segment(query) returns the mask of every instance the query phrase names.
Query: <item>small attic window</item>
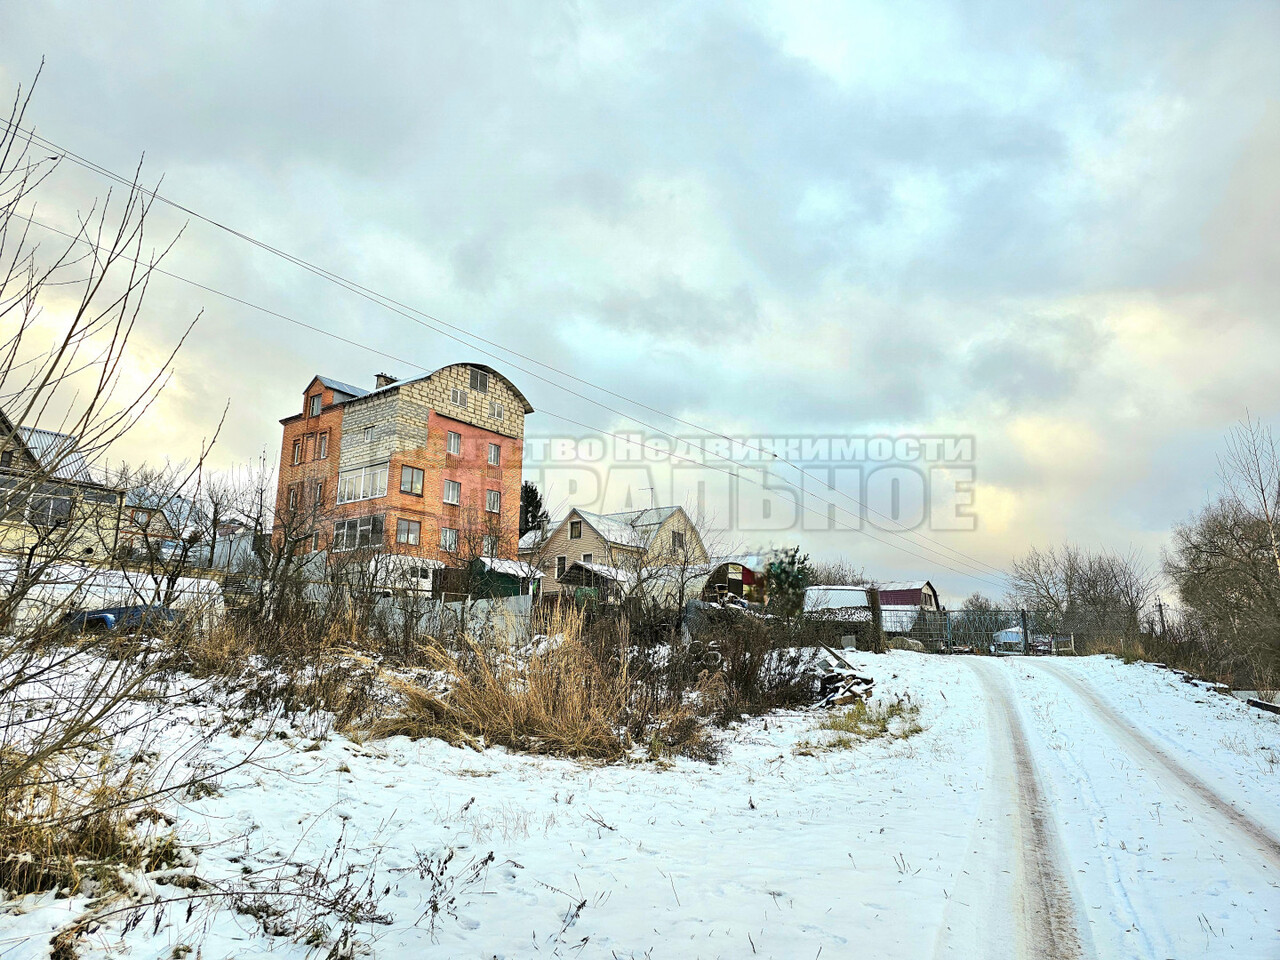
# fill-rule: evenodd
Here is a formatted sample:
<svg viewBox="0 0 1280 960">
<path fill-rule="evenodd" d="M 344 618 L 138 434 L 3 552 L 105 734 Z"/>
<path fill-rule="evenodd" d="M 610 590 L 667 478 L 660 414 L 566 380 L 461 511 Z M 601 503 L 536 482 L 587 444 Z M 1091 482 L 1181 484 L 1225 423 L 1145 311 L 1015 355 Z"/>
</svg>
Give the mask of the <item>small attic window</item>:
<svg viewBox="0 0 1280 960">
<path fill-rule="evenodd" d="M 320 415 L 322 402 L 322 394 L 315 394 L 310 397 L 308 401 L 308 416 L 312 417 Z"/>
<path fill-rule="evenodd" d="M 488 387 L 489 376 L 487 372 L 474 368 L 470 368 L 470 388 L 475 391 L 482 393 L 487 393 Z"/>
</svg>

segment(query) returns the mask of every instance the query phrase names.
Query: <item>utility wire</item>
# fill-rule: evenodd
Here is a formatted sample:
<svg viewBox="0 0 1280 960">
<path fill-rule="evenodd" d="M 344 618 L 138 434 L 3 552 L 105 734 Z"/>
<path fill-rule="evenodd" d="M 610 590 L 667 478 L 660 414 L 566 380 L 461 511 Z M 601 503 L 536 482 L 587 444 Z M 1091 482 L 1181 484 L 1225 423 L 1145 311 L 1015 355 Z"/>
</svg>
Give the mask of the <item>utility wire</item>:
<svg viewBox="0 0 1280 960">
<path fill-rule="evenodd" d="M 288 315 L 159 267 L 125 256 L 125 262 L 133 262 L 159 274 L 341 343 L 428 373 L 430 368 L 410 359 L 370 346 Z M 613 432 L 541 407 L 539 412 L 552 418 L 673 459 L 725 474 L 739 480 L 770 490 L 765 483 L 736 471 L 717 467 L 661 448 L 626 435 Z M 860 528 L 850 527 L 850 531 L 867 537 L 881 544 L 930 564 L 938 564 L 936 560 L 910 550 L 900 544 L 883 539 Z M 69 240 L 98 250 L 97 245 L 87 237 L 74 235 L 30 217 L 25 217 L 29 223 Z M 982 575 L 961 570 L 943 561 L 940 565 L 951 572 L 1003 590 L 1005 586 Z M 794 505 L 828 521 L 828 515 L 794 498 Z M 819 497 L 813 498 L 860 521 L 861 517 L 836 504 Z"/>
<path fill-rule="evenodd" d="M 90 170 L 132 189 L 137 189 L 148 196 L 262 249 L 414 322 L 459 343 L 502 360 L 490 351 L 476 346 L 432 324 L 439 324 L 467 337 L 552 371 L 563 377 L 685 425 L 699 430 L 790 466 L 803 476 L 816 481 L 845 499 L 891 522 L 900 530 L 938 546 L 956 556 L 948 556 L 921 544 L 908 541 L 934 555 L 976 570 L 986 569 L 1002 577 L 1008 577 L 1005 571 L 918 531 L 906 527 L 890 516 L 851 495 L 787 458 L 744 441 L 735 439 L 705 426 L 669 413 L 591 382 L 435 317 L 286 252 L 191 209 L 110 170 L 34 133 L 0 119 L 0 124 L 17 131 L 43 146 Z M 560 390 L 663 435 L 679 443 L 690 444 L 688 440 L 608 405 L 526 368 L 511 363 L 515 368 Z M 707 448 L 700 442 L 697 446 L 702 453 L 736 465 L 737 461 Z M 877 525 L 884 533 L 906 540 L 902 533 Z M 329 335 L 327 331 L 281 316 L 311 330 Z M 236 300 L 234 296 L 204 287 L 193 281 L 186 281 L 209 291 Z M 849 512 L 824 498 L 816 498 L 834 509 Z M 237 301 L 269 313 L 273 312 L 244 301 Z M 343 342 L 364 347 L 352 341 L 333 335 Z M 677 459 L 688 460 L 673 454 L 669 455 Z M 431 321 L 425 323 L 419 316 Z M 49 229 L 48 225 L 36 224 Z"/>
<path fill-rule="evenodd" d="M 902 524 L 892 517 L 846 492 L 787 458 L 741 440 L 736 440 L 710 428 L 631 398 L 488 339 L 360 284 L 256 238 L 142 186 L 29 130 L 0 120 L 4 124 L 83 167 L 131 188 L 264 250 L 424 327 L 497 359 L 501 359 L 490 351 L 460 339 L 431 324 L 438 324 L 469 338 L 539 366 L 598 391 L 659 415 L 781 462 L 850 502 L 892 523 L 898 531 L 877 524 L 879 529 L 894 536 L 910 535 L 930 542 L 954 555 L 951 559 L 973 569 L 984 568 L 1002 577 L 1007 577 L 1006 571 Z M 554 387 L 657 432 L 680 443 L 689 441 L 568 388 L 561 381 L 553 380 L 522 367 L 511 366 Z M 698 444 L 704 456 L 708 453 L 727 462 L 736 463 L 733 459 L 707 450 L 704 444 Z M 929 553 L 941 556 L 937 551 L 919 545 Z"/>
</svg>

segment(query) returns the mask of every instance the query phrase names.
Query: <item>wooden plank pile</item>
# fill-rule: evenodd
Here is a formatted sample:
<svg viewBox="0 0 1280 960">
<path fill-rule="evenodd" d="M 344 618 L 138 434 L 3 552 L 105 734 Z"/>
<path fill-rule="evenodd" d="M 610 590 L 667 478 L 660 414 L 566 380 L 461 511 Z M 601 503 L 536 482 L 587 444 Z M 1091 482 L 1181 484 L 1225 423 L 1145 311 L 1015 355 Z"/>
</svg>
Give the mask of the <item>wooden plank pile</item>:
<svg viewBox="0 0 1280 960">
<path fill-rule="evenodd" d="M 831 665 L 820 679 L 819 698 L 816 706 L 823 707 L 841 706 L 869 698 L 874 686 L 874 679 L 860 675 L 851 663 L 829 646 L 822 646 L 831 659 Z"/>
</svg>

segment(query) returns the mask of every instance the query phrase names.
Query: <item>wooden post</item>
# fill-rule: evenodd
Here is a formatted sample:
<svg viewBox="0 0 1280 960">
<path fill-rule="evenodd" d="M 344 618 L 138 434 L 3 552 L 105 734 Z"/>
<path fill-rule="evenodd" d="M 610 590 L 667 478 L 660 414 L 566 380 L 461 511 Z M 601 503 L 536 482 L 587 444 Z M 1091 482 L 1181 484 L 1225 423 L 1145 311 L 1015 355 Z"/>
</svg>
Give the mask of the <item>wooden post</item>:
<svg viewBox="0 0 1280 960">
<path fill-rule="evenodd" d="M 886 648 L 883 630 L 882 610 L 878 588 L 874 587 L 865 588 L 871 615 L 871 639 L 870 648 L 871 652 L 878 654 L 884 653 Z"/>
<path fill-rule="evenodd" d="M 1020 615 L 1022 635 L 1022 652 L 1024 655 L 1028 652 L 1030 639 L 1028 614 L 1025 609 L 1020 611 Z"/>
</svg>

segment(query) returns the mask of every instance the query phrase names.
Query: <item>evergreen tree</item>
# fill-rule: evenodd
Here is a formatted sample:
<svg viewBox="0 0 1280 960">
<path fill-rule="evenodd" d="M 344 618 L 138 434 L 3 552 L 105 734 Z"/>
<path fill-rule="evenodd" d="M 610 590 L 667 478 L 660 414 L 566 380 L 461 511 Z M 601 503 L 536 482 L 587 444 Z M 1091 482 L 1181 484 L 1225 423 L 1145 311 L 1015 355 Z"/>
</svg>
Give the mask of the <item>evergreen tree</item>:
<svg viewBox="0 0 1280 960">
<path fill-rule="evenodd" d="M 541 495 L 535 484 L 529 481 L 524 481 L 521 490 L 521 502 L 519 520 L 519 531 L 521 536 L 549 519 L 548 514 L 544 507 Z"/>
</svg>

